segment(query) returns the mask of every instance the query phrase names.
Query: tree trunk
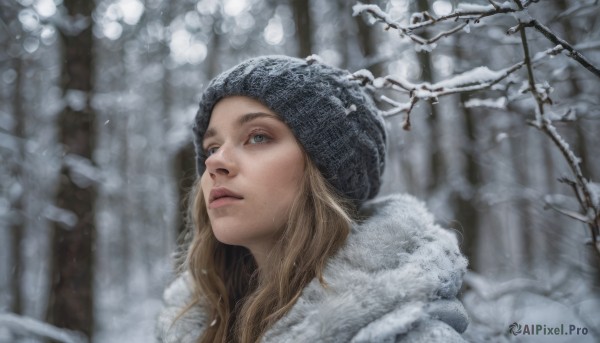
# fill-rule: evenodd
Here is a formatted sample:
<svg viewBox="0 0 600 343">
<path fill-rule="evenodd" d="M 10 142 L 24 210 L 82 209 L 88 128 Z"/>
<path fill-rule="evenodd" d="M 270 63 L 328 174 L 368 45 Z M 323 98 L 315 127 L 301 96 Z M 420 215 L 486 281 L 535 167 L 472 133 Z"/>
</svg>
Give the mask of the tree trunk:
<svg viewBox="0 0 600 343">
<path fill-rule="evenodd" d="M 10 278 L 11 296 L 12 302 L 10 306 L 11 313 L 22 314 L 22 302 L 21 289 L 20 285 L 22 276 L 23 265 L 21 257 L 21 245 L 25 228 L 24 223 L 24 193 L 27 189 L 24 184 L 25 181 L 23 164 L 25 163 L 24 147 L 25 131 L 24 126 L 26 113 L 23 108 L 22 91 L 23 78 L 25 72 L 24 63 L 21 58 L 15 58 L 15 69 L 17 73 L 15 84 L 13 99 L 13 110 L 15 121 L 15 126 L 13 130 L 14 137 L 17 137 L 17 155 L 12 166 L 11 171 L 13 180 L 21 185 L 21 192 L 12 202 L 11 207 L 14 211 L 14 215 L 11 219 L 11 248 L 12 277 Z"/>
<path fill-rule="evenodd" d="M 354 20 L 357 26 L 358 32 L 358 42 L 360 50 L 366 60 L 366 65 L 359 67 L 362 68 L 368 68 L 376 77 L 383 75 L 383 64 L 374 60 L 377 54 L 377 46 L 376 33 L 374 30 L 375 26 L 369 25 L 365 21 L 361 16 L 355 16 Z M 348 13 L 352 13 L 350 11 L 352 6 L 350 6 Z"/>
<path fill-rule="evenodd" d="M 93 326 L 93 294 L 92 290 L 93 272 L 93 251 L 95 234 L 94 211 L 96 192 L 94 184 L 82 184 L 81 180 L 73 177 L 73 163 L 65 163 L 61 169 L 61 173 L 56 201 L 56 206 L 74 214 L 77 219 L 72 226 L 65 226 L 58 223 L 54 223 L 52 242 L 51 288 L 47 314 L 49 322 L 56 326 L 83 332 L 88 338 L 92 336 Z M 78 33 L 61 32 L 63 43 L 62 88 L 66 97 L 69 92 L 84 101 L 78 106 L 73 102 L 69 103 L 58 118 L 59 137 L 64 149 L 64 156 L 78 160 L 91 161 L 95 143 L 95 116 L 90 106 L 90 97 L 92 90 L 93 45 L 92 24 Z M 91 19 L 94 2 L 85 0 L 65 0 L 64 5 L 70 16 L 83 16 Z"/>
<path fill-rule="evenodd" d="M 591 177 L 597 174 L 593 167 L 594 163 L 589 162 L 596 158 L 589 147 L 594 145 L 594 140 L 587 141 L 588 132 L 594 132 L 593 126 L 598 124 L 593 122 L 589 123 L 589 119 L 584 119 L 578 118 L 574 126 L 576 139 L 574 151 L 581 159 L 580 166 L 583 176 L 588 178 L 592 181 L 598 182 Z M 569 78 L 570 92 L 566 97 L 572 99 L 577 99 L 584 91 L 580 85 L 576 76 L 578 68 L 570 65 L 569 70 L 570 77 Z M 600 266 L 598 266 L 597 254 L 589 247 L 585 249 L 588 254 L 589 264 L 597 267 L 594 268 L 595 280 L 595 285 L 600 285 Z M 576 35 L 576 31 L 573 27 L 570 20 L 563 20 L 562 23 L 565 35 L 565 40 L 574 44 L 577 40 Z M 560 13 L 568 9 L 568 1 L 562 0 L 555 3 L 559 9 L 556 13 Z M 576 226 L 572 226 L 567 229 L 574 229 Z"/>
<path fill-rule="evenodd" d="M 438 112 L 437 107 L 428 103 L 423 106 L 431 112 L 427 116 L 427 120 L 430 131 L 431 156 L 430 165 L 430 178 L 427 184 L 427 194 L 432 196 L 443 181 L 445 164 L 441 146 L 442 126 L 438 117 Z M 432 52 L 420 52 L 418 56 L 422 71 L 422 80 L 432 83 L 435 82 L 433 66 L 431 60 Z M 419 0 L 416 4 L 418 12 L 430 11 L 430 8 L 427 0 Z M 427 34 L 423 36 L 427 39 Z"/>
<path fill-rule="evenodd" d="M 298 40 L 298 57 L 304 58 L 312 54 L 312 29 L 310 11 L 310 0 L 292 0 L 292 5 Z"/>
<path fill-rule="evenodd" d="M 461 230 L 463 239 L 461 246 L 463 251 L 473 266 L 477 267 L 477 262 L 476 257 L 479 228 L 479 214 L 474 205 L 474 200 L 475 192 L 473 191 L 467 199 L 455 192 L 453 195 L 454 201 L 452 201 L 456 207 L 456 217 L 457 221 L 460 225 L 459 229 Z M 468 187 L 472 190 L 478 189 L 481 185 L 481 171 L 477 162 L 478 158 L 478 154 L 477 147 L 479 146 L 476 135 L 476 129 L 477 125 L 475 115 L 471 109 L 467 108 L 463 108 L 465 137 L 466 142 L 464 145 L 471 148 L 466 149 L 464 170 Z M 460 101 L 463 105 L 468 99 L 467 93 L 460 93 Z M 461 58 L 459 49 L 455 50 L 459 61 Z"/>
</svg>

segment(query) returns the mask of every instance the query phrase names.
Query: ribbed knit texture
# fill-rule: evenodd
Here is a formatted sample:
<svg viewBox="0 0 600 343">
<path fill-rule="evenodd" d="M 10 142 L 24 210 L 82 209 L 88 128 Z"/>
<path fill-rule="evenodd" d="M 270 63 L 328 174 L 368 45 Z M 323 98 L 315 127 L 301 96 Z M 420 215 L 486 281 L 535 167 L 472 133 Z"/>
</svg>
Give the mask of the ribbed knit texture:
<svg viewBox="0 0 600 343">
<path fill-rule="evenodd" d="M 194 125 L 197 169 L 199 176 L 205 171 L 205 157 L 202 151 L 202 140 L 208 126 L 213 107 L 222 98 L 235 95 L 247 96 L 261 102 L 277 114 L 288 125 L 311 159 L 328 181 L 338 192 L 358 205 L 376 195 L 379 190 L 385 163 L 386 136 L 383 119 L 370 96 L 357 80 L 353 80 L 349 72 L 317 62 L 283 56 L 263 56 L 245 61 L 213 79 L 203 94 Z"/>
</svg>

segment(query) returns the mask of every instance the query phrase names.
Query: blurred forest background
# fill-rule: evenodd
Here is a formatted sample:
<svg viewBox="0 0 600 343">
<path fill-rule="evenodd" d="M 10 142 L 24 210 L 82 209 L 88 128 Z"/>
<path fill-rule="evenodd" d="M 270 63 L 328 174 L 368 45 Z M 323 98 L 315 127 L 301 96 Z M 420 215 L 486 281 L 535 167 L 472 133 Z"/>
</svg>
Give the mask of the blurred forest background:
<svg viewBox="0 0 600 343">
<path fill-rule="evenodd" d="M 575 337 L 577 342 L 600 340 L 600 262 L 598 250 L 600 153 L 600 3 L 596 0 L 516 1 L 384 0 L 366 2 L 379 7 L 365 7 L 346 0 L 0 0 L 0 342 L 41 342 L 50 339 L 65 342 L 152 342 L 153 324 L 165 285 L 174 277 L 174 253 L 183 229 L 183 198 L 195 176 L 191 124 L 203 86 L 219 72 L 247 58 L 265 54 L 283 54 L 304 57 L 317 53 L 325 63 L 349 69 L 383 97 L 379 103 L 388 115 L 389 153 L 383 193 L 408 192 L 426 201 L 442 225 L 455 230 L 471 263 L 461 297 L 472 319 L 465 337 L 473 341 L 528 341 L 507 333 L 510 323 L 577 326 L 588 328 L 588 335 Z"/>
</svg>

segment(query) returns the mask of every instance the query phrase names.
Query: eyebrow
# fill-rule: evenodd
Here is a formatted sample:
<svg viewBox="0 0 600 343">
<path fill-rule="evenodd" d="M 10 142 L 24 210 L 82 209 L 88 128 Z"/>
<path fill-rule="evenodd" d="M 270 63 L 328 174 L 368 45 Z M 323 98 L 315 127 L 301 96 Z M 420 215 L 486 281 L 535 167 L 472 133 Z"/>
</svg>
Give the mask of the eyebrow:
<svg viewBox="0 0 600 343">
<path fill-rule="evenodd" d="M 262 112 L 253 112 L 245 114 L 236 120 L 237 127 L 240 127 L 247 123 L 259 118 L 271 118 L 280 121 L 282 120 L 279 117 L 273 114 Z M 203 142 L 207 139 L 216 135 L 217 133 L 216 129 L 212 128 L 208 128 L 203 137 Z"/>
</svg>

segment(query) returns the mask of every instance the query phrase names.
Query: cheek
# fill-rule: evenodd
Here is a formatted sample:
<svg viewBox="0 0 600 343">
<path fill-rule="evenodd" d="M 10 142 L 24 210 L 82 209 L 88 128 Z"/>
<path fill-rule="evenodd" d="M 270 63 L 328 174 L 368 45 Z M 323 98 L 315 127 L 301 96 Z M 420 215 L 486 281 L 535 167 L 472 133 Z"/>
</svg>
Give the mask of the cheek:
<svg viewBox="0 0 600 343">
<path fill-rule="evenodd" d="M 264 165 L 269 167 L 264 169 L 262 173 L 262 178 L 269 187 L 270 190 L 280 193 L 296 193 L 299 188 L 301 179 L 304 172 L 304 162 L 303 157 L 300 151 L 293 151 L 282 154 L 267 161 Z"/>
</svg>

